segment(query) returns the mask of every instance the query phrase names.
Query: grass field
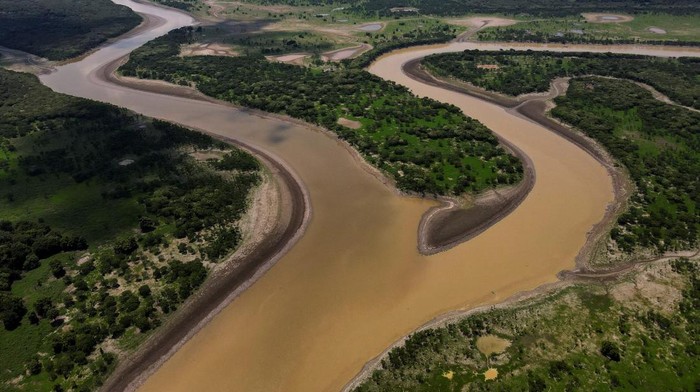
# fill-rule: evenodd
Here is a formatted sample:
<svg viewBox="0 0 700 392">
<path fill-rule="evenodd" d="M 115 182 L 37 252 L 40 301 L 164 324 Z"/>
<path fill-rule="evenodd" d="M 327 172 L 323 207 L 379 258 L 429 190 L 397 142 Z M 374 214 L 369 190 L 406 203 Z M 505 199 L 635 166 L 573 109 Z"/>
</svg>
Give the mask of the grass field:
<svg viewBox="0 0 700 392">
<path fill-rule="evenodd" d="M 600 23 L 590 22 L 581 16 L 575 17 L 544 19 L 532 18 L 511 26 L 487 28 L 477 34 L 478 40 L 511 41 L 561 42 L 596 42 L 605 43 L 635 41 L 660 41 L 696 43 L 700 42 L 700 17 L 693 15 L 642 14 L 630 15 L 632 20 L 627 22 L 613 23 Z"/>
</svg>

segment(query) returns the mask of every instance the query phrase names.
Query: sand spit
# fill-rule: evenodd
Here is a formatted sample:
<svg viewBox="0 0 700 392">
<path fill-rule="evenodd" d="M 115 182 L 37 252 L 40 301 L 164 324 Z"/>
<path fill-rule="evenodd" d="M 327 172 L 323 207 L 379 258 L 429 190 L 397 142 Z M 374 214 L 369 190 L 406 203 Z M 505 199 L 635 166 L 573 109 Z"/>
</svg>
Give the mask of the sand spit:
<svg viewBox="0 0 700 392">
<path fill-rule="evenodd" d="M 21 51 L 0 46 L 0 66 L 18 72 L 26 72 L 36 74 L 50 73 L 55 63 L 44 58 Z"/>
<path fill-rule="evenodd" d="M 353 58 L 358 56 L 372 49 L 372 45 L 366 44 L 361 44 L 361 45 L 349 47 L 323 53 L 322 57 L 324 61 L 338 61 Z"/>
</svg>

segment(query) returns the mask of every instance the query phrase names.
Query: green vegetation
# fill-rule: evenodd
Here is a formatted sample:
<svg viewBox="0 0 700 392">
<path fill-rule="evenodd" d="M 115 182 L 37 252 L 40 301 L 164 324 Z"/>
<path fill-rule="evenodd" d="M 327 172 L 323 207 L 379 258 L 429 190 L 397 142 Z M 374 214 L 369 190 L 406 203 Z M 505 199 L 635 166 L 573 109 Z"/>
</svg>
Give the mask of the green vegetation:
<svg viewBox="0 0 700 392">
<path fill-rule="evenodd" d="M 566 95 L 555 99 L 557 105 L 551 112 L 553 116 L 576 127 L 598 141 L 620 162 L 627 168 L 638 190 L 631 196 L 629 209 L 618 218 L 618 225 L 612 230 L 611 237 L 622 251 L 629 252 L 638 247 L 658 249 L 659 252 L 691 248 L 697 245 L 700 229 L 700 113 L 660 102 L 648 91 L 630 82 L 591 77 L 572 80 Z"/>
<path fill-rule="evenodd" d="M 200 0 L 152 0 L 156 3 L 164 5 L 170 7 L 175 8 L 189 12 L 194 12 L 200 10 L 206 9 L 208 7 Z"/>
<path fill-rule="evenodd" d="M 212 265 L 235 249 L 240 239 L 237 222 L 245 210 L 250 191 L 259 181 L 259 165 L 253 157 L 201 134 L 164 122 L 142 118 L 117 107 L 55 93 L 40 84 L 34 76 L 0 70 L 0 245 L 0 317 L 4 327 L 0 332 L 1 390 L 95 390 L 116 363 L 118 351 L 133 348 L 201 285 Z M 207 161 L 197 161 L 196 156 L 214 157 Z"/>
<path fill-rule="evenodd" d="M 53 60 L 61 60 L 77 56 L 99 45 L 108 39 L 122 34 L 134 28 L 141 22 L 141 18 L 127 7 L 114 4 L 109 0 L 0 0 L 0 45 L 27 52 Z"/>
<path fill-rule="evenodd" d="M 381 363 L 381 367 L 355 391 L 478 391 L 647 390 L 684 391 L 696 389 L 700 379 L 700 327 L 700 270 L 697 262 L 679 260 L 649 267 L 643 272 L 617 284 L 573 286 L 553 295 L 509 308 L 472 315 L 446 327 L 418 332 L 409 337 L 404 346 L 393 349 Z M 492 334 L 509 340 L 513 343 L 501 354 L 493 354 L 488 358 L 476 349 L 477 337 Z M 483 374 L 490 366 L 499 370 L 497 379 L 487 381 Z"/>
<path fill-rule="evenodd" d="M 195 41 L 198 33 L 190 29 L 180 29 L 151 42 L 132 54 L 129 61 L 120 71 L 125 75 L 164 80 L 183 85 L 193 84 L 207 95 L 266 111 L 285 114 L 324 126 L 352 144 L 373 164 L 389 173 L 397 182 L 399 188 L 408 191 L 437 194 L 459 194 L 467 191 L 475 192 L 501 184 L 513 184 L 522 177 L 521 163 L 498 146 L 496 138 L 481 124 L 464 116 L 456 107 L 413 96 L 408 90 L 358 69 L 346 68 L 325 71 L 271 62 L 256 56 L 226 57 L 177 57 L 180 45 Z M 351 129 L 337 124 L 340 117 L 361 122 L 361 129 Z"/>
<path fill-rule="evenodd" d="M 421 62 L 437 75 L 460 79 L 486 89 L 510 95 L 549 91 L 551 80 L 557 77 L 577 76 L 593 74 L 628 79 L 648 84 L 682 105 L 700 108 L 700 84 L 696 83 L 700 75 L 700 60 L 695 58 L 668 59 L 635 55 L 618 55 L 607 53 L 568 53 L 525 51 L 488 51 L 469 50 L 459 53 L 440 54 L 427 57 Z M 484 65 L 497 66 L 497 69 L 486 69 Z"/>
<path fill-rule="evenodd" d="M 471 13 L 491 14 L 495 13 L 508 14 L 525 14 L 547 16 L 575 15 L 584 12 L 624 12 L 631 13 L 652 11 L 677 14 L 694 13 L 700 11 L 700 4 L 693 0 L 651 0 L 642 2 L 631 0 L 608 1 L 604 0 L 584 0 L 564 2 L 557 0 L 535 0 L 526 2 L 518 0 L 456 0 L 452 1 L 432 0 L 296 0 L 254 0 L 255 3 L 276 5 L 283 4 L 301 6 L 317 6 L 331 3 L 337 6 L 343 6 L 350 7 L 353 11 L 373 15 L 390 16 L 411 13 L 416 13 L 446 16 L 463 15 Z"/>
<path fill-rule="evenodd" d="M 594 23 L 586 21 L 582 16 L 557 19 L 539 19 L 524 21 L 511 26 L 487 28 L 477 33 L 477 39 L 487 41 L 507 41 L 557 43 L 614 44 L 632 44 L 636 43 L 674 45 L 700 45 L 700 18 L 696 15 L 642 14 L 637 14 L 630 22 L 608 23 Z"/>
<path fill-rule="evenodd" d="M 334 41 L 328 36 L 309 31 L 296 32 L 282 31 L 272 31 L 268 32 L 259 32 L 248 34 L 239 34 L 223 40 L 222 42 L 236 46 L 245 48 L 246 54 L 281 55 L 290 53 L 309 52 L 315 54 L 319 54 L 323 52 L 332 50 L 338 47 Z"/>
<path fill-rule="evenodd" d="M 381 55 L 400 48 L 418 45 L 423 45 L 447 42 L 455 38 L 458 32 L 457 28 L 434 19 L 422 18 L 423 19 L 405 20 L 401 20 L 388 23 L 386 27 L 380 31 L 374 33 L 368 32 L 365 33 L 365 43 L 371 44 L 374 48 L 359 57 L 352 60 L 350 63 L 351 67 L 363 68 L 370 65 L 373 61 Z"/>
<path fill-rule="evenodd" d="M 628 253 L 640 248 L 651 248 L 660 252 L 694 247 L 698 243 L 700 227 L 700 113 L 684 108 L 660 102 L 648 91 L 630 81 L 595 77 L 572 78 L 566 95 L 556 99 L 556 107 L 550 114 L 574 126 L 601 143 L 628 171 L 637 188 L 631 198 L 628 210 L 619 217 L 617 226 L 610 232 L 616 248 Z M 545 90 L 553 77 L 593 74 L 629 79 L 649 84 L 683 105 L 700 107 L 700 88 L 696 82 L 700 76 L 700 62 L 696 59 L 664 59 L 606 54 L 564 54 L 544 52 L 489 52 L 468 51 L 461 53 L 427 57 L 424 64 L 440 75 L 454 77 L 488 89 L 514 94 Z M 480 64 L 498 65 L 497 69 L 478 68 Z"/>
</svg>

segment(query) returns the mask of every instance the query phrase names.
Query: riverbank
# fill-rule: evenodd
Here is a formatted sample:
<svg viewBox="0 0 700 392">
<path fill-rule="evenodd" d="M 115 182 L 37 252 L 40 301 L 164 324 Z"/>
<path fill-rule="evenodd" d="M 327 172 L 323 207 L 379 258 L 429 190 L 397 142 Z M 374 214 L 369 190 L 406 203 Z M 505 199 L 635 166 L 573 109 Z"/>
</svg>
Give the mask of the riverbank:
<svg viewBox="0 0 700 392">
<path fill-rule="evenodd" d="M 607 239 L 607 235 L 617 217 L 626 207 L 627 199 L 634 187 L 625 171 L 615 164 L 614 160 L 606 150 L 593 139 L 553 119 L 546 114 L 553 104 L 552 100 L 558 96 L 566 92 L 566 81 L 559 79 L 553 82 L 550 91 L 544 94 L 530 94 L 519 97 L 510 97 L 489 91 L 464 83 L 455 83 L 434 76 L 421 65 L 422 57 L 408 62 L 403 66 L 403 72 L 408 76 L 420 82 L 475 97 L 508 109 L 520 116 L 539 124 L 576 145 L 593 157 L 606 169 L 613 182 L 614 200 L 606 210 L 604 219 L 599 222 L 589 231 L 586 243 L 576 258 L 576 264 L 578 269 L 591 269 L 591 259 Z M 502 212 L 493 215 L 494 223 L 501 219 L 516 206 L 508 209 L 514 202 L 510 199 L 501 203 Z M 523 188 L 518 191 L 514 199 L 524 199 L 527 189 Z M 526 173 L 529 166 L 525 165 Z"/>
<path fill-rule="evenodd" d="M 497 225 L 450 251 L 423 258 L 416 250 L 416 227 L 430 204 L 417 199 L 399 198 L 366 172 L 338 141 L 307 129 L 250 115 L 248 111 L 198 101 L 139 92 L 95 81 L 89 64 L 104 64 L 108 57 L 93 58 L 74 73 L 74 68 L 62 70 L 50 83 L 71 94 L 82 94 L 138 110 L 145 115 L 174 121 L 260 146 L 289 162 L 307 185 L 314 205 L 314 218 L 305 236 L 287 256 L 189 341 L 143 385 L 143 390 L 191 390 L 195 389 L 288 390 L 340 389 L 366 361 L 392 342 L 436 316 L 457 309 L 466 309 L 499 302 L 510 296 L 556 280 L 555 272 L 570 268 L 588 229 L 598 220 L 609 196 L 609 182 L 603 169 L 579 149 L 527 121 L 483 103 L 466 100 L 457 102 L 473 116 L 478 115 L 537 160 L 538 182 L 523 204 Z M 513 129 L 529 133 L 525 141 Z M 397 74 L 398 67 L 389 66 L 386 72 Z"/>
<path fill-rule="evenodd" d="M 495 305 L 485 306 L 461 311 L 449 312 L 434 319 L 413 331 L 412 334 L 429 329 L 443 327 L 474 314 L 486 313 L 495 309 L 510 309 L 537 300 L 545 301 L 548 296 L 553 295 L 577 283 L 586 282 L 603 282 L 616 281 L 625 276 L 636 273 L 649 264 L 668 261 L 680 257 L 696 259 L 700 251 L 671 252 L 657 257 L 632 261 L 617 265 L 611 268 L 593 269 L 590 262 L 599 247 L 604 246 L 610 229 L 617 217 L 626 207 L 628 197 L 634 188 L 626 172 L 614 163 L 613 158 L 598 142 L 571 128 L 549 117 L 546 113 L 553 105 L 553 99 L 566 92 L 567 79 L 556 79 L 548 93 L 527 95 L 518 97 L 510 97 L 495 93 L 464 83 L 456 83 L 433 76 L 420 65 L 422 57 L 407 61 L 402 68 L 404 74 L 416 81 L 480 99 L 501 106 L 518 115 L 542 126 L 578 146 L 605 167 L 613 181 L 615 198 L 606 210 L 604 218 L 589 231 L 587 240 L 576 258 L 577 269 L 571 270 L 563 270 L 558 275 L 559 281 L 541 286 L 533 290 L 521 292 Z M 361 384 L 378 368 L 392 350 L 405 344 L 410 335 L 406 335 L 387 348 L 379 355 L 366 363 L 360 372 L 344 386 L 343 391 L 351 391 Z"/>
<path fill-rule="evenodd" d="M 239 250 L 222 262 L 220 267 L 204 282 L 203 286 L 189 299 L 134 353 L 126 360 L 122 361 L 105 383 L 101 390 L 111 391 L 135 390 L 139 385 L 223 308 L 273 266 L 301 237 L 311 217 L 309 196 L 301 181 L 282 160 L 238 140 L 211 133 L 201 129 L 196 130 L 252 153 L 267 170 L 264 196 L 258 192 L 253 200 L 246 218 L 256 220 L 249 226 L 254 231 L 244 232 L 245 241 L 240 245 Z M 205 101 L 216 101 L 193 90 L 165 84 L 143 84 L 117 77 L 114 72 L 125 58 L 119 58 L 98 69 L 95 75 L 101 82 L 112 83 L 131 88 Z M 139 13 L 145 21 L 123 37 L 129 38 L 164 25 L 165 19 L 149 14 Z M 66 63 L 77 61 L 88 56 L 87 54 Z"/>
</svg>

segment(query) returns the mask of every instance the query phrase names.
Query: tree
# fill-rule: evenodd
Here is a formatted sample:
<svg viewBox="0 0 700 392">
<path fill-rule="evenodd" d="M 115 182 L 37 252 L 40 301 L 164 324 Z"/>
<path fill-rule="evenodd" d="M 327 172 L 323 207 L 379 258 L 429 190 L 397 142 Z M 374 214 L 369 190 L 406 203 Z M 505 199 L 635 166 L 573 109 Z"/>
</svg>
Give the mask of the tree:
<svg viewBox="0 0 700 392">
<path fill-rule="evenodd" d="M 14 330 L 21 324 L 21 320 L 27 312 L 27 310 L 21 298 L 15 297 L 7 293 L 0 293 L 0 315 L 6 330 Z"/>
<path fill-rule="evenodd" d="M 124 238 L 119 240 L 115 242 L 114 249 L 115 253 L 123 255 L 128 255 L 134 252 L 138 248 L 138 244 L 133 236 L 128 238 Z"/>
<path fill-rule="evenodd" d="M 49 312 L 54 306 L 51 298 L 47 297 L 43 297 L 39 299 L 34 303 L 34 309 L 37 315 L 42 318 L 46 318 L 46 317 Z"/>
<path fill-rule="evenodd" d="M 66 275 L 66 272 L 60 259 L 53 259 L 49 262 L 49 266 L 53 276 L 58 279 L 61 278 Z"/>
<path fill-rule="evenodd" d="M 619 347 L 613 342 L 607 340 L 602 342 L 601 348 L 600 350 L 601 354 L 610 360 L 617 362 L 621 361 L 621 356 Z"/>
<path fill-rule="evenodd" d="M 157 226 L 157 222 L 156 222 L 152 219 L 148 217 L 142 217 L 139 221 L 139 226 L 142 233 L 147 233 L 152 231 L 156 229 Z"/>
</svg>

